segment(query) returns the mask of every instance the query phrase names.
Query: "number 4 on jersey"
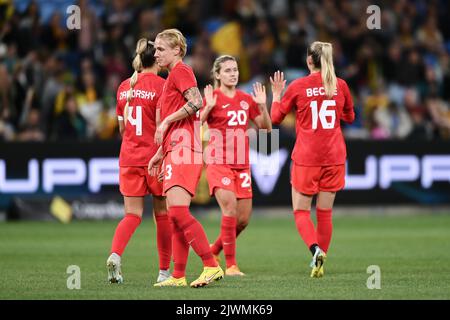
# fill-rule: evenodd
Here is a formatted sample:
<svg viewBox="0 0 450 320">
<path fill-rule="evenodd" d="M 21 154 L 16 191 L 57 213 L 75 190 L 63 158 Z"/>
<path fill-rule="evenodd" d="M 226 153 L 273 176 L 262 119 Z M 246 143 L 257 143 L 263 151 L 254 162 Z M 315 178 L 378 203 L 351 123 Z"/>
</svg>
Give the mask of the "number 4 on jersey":
<svg viewBox="0 0 450 320">
<path fill-rule="evenodd" d="M 310 105 L 312 112 L 312 129 L 317 129 L 317 124 L 319 119 L 323 129 L 330 129 L 334 128 L 336 117 L 336 110 L 327 110 L 328 107 L 332 106 L 336 106 L 336 100 L 324 100 L 320 106 L 320 110 L 318 113 L 317 101 L 312 101 Z M 328 122 L 326 117 L 331 117 L 331 120 Z"/>
<path fill-rule="evenodd" d="M 142 136 L 142 107 L 140 106 L 136 106 L 136 116 L 134 119 L 132 116 L 133 108 L 134 107 L 130 106 L 128 108 L 128 120 L 130 124 L 136 127 L 136 136 Z"/>
</svg>

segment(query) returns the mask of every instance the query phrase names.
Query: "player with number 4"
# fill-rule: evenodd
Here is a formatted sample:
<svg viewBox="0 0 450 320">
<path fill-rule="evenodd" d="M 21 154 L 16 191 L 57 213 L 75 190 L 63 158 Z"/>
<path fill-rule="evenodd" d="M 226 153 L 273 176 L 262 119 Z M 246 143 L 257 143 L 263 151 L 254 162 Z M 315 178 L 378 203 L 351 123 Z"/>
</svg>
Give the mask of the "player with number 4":
<svg viewBox="0 0 450 320">
<path fill-rule="evenodd" d="M 222 212 L 221 232 L 215 243 L 211 245 L 211 251 L 219 261 L 219 253 L 223 250 L 226 262 L 225 276 L 240 276 L 244 275 L 238 268 L 236 260 L 236 238 L 248 224 L 252 209 L 252 196 L 251 175 L 249 161 L 249 138 L 247 133 L 250 119 L 260 129 L 271 130 L 271 123 L 266 104 L 266 89 L 261 83 L 254 83 L 252 96 L 236 88 L 239 77 L 238 65 L 235 58 L 228 55 L 217 57 L 214 63 L 212 73 L 214 88 L 210 85 L 206 86 L 204 90 L 204 105 L 200 117 L 202 122 L 207 122 L 209 128 L 210 138 L 209 143 L 205 150 L 207 167 L 206 171 L 210 194 L 215 196 Z"/>
<path fill-rule="evenodd" d="M 331 43 L 315 42 L 308 48 L 306 62 L 310 72 L 308 76 L 294 80 L 287 88 L 282 97 L 286 81 L 282 72 L 278 71 L 270 78 L 273 97 L 271 116 L 273 124 L 280 124 L 293 107 L 296 114 L 296 132 L 297 138 L 291 157 L 293 161 L 291 172 L 292 200 L 296 226 L 301 237 L 313 255 L 311 277 L 317 278 L 323 276 L 324 272 L 323 266 L 331 239 L 332 231 L 332 210 L 336 192 L 344 188 L 345 180 L 346 146 L 340 126 L 340 120 L 350 123 L 354 120 L 354 114 L 352 97 L 345 81 L 336 77 L 333 64 Z M 316 230 L 310 216 L 313 195 L 317 195 L 316 207 L 317 225 Z"/>
<path fill-rule="evenodd" d="M 117 106 L 116 110 L 122 141 L 119 159 L 120 172 L 119 177 L 119 187 L 124 199 L 125 215 L 116 228 L 112 243 L 110 255 L 107 261 L 108 277 L 109 283 L 119 283 L 123 282 L 121 267 L 121 257 L 131 237 L 141 222 L 144 208 L 144 196 L 152 194 L 157 233 L 157 246 L 159 255 L 160 269 L 157 282 L 162 282 L 170 277 L 169 271 L 172 252 L 172 237 L 171 226 L 167 212 L 166 200 L 163 194 L 163 185 L 147 173 L 147 165 L 150 159 L 157 151 L 158 147 L 153 141 L 156 127 L 159 122 L 159 114 L 157 110 L 157 104 L 161 96 L 165 80 L 157 75 L 159 68 L 154 57 L 155 51 L 153 42 L 143 37 L 137 43 L 133 64 L 134 72 L 132 76 L 121 83 L 117 91 Z"/>
</svg>

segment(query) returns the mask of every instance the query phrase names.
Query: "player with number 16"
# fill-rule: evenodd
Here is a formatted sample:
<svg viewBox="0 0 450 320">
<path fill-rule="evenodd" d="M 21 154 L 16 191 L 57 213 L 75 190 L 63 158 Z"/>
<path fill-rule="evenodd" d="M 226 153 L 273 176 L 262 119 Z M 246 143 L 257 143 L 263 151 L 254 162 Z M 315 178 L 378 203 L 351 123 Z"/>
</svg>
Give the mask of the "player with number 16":
<svg viewBox="0 0 450 320">
<path fill-rule="evenodd" d="M 291 109 L 295 109 L 296 119 L 296 141 L 291 157 L 293 161 L 291 172 L 292 200 L 296 226 L 301 237 L 313 255 L 311 277 L 321 277 L 324 273 L 323 266 L 331 239 L 332 231 L 332 209 L 336 193 L 344 187 L 345 176 L 346 147 L 340 124 L 340 120 L 351 123 L 354 119 L 353 101 L 346 82 L 335 75 L 332 56 L 332 44 L 323 42 L 313 42 L 307 50 L 307 65 L 310 72 L 308 76 L 294 80 L 287 88 L 286 92 L 282 95 L 286 81 L 282 72 L 277 71 L 271 79 L 273 99 L 272 103 L 271 116 L 273 124 L 280 124 Z M 310 216 L 313 195 L 317 195 L 316 207 L 317 223 L 316 230 Z"/>
</svg>

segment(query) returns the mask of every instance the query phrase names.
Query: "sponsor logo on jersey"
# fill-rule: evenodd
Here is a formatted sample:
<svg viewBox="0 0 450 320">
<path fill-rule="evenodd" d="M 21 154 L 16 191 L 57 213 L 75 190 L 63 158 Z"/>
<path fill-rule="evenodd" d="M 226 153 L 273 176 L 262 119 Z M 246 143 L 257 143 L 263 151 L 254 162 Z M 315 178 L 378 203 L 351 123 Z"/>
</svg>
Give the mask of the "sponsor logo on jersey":
<svg viewBox="0 0 450 320">
<path fill-rule="evenodd" d="M 226 105 L 222 105 L 223 110 L 224 109 L 228 107 L 229 106 L 231 105 L 229 104 L 224 104 Z"/>
</svg>

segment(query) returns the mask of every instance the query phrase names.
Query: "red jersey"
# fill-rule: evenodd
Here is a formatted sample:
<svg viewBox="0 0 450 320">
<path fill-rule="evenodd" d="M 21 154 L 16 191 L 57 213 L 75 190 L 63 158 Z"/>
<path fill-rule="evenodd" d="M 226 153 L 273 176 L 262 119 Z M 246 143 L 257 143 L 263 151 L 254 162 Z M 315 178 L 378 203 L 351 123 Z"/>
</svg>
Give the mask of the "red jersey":
<svg viewBox="0 0 450 320">
<path fill-rule="evenodd" d="M 161 121 L 173 113 L 177 112 L 187 101 L 182 94 L 187 90 L 198 85 L 194 74 L 192 68 L 180 61 L 171 70 L 165 82 L 162 95 L 158 105 L 161 111 Z M 163 141 L 163 148 L 164 154 L 178 147 L 188 147 L 195 151 L 200 152 L 202 151 L 200 139 L 200 122 L 198 114 L 190 116 L 182 120 L 171 123 L 164 134 Z"/>
<path fill-rule="evenodd" d="M 281 113 L 285 114 L 289 113 L 292 108 L 295 108 L 296 114 L 296 142 L 291 156 L 295 164 L 305 166 L 324 166 L 345 164 L 346 156 L 346 147 L 343 135 L 340 126 L 340 119 L 351 123 L 354 119 L 353 101 L 347 85 L 344 80 L 337 78 L 337 88 L 331 100 L 326 96 L 320 72 L 315 72 L 306 77 L 295 80 L 288 87 L 282 99 L 281 103 L 274 103 L 272 108 L 280 108 Z"/>
<path fill-rule="evenodd" d="M 158 148 L 154 142 L 154 136 L 156 128 L 156 108 L 158 100 L 161 95 L 164 83 L 164 79 L 152 73 L 139 73 L 137 82 L 132 92 L 132 98 L 128 107 L 128 114 L 127 121 L 123 135 L 120 153 L 119 162 L 119 166 L 147 166 L 149 161 L 156 152 Z M 121 83 L 117 92 L 117 100 L 116 113 L 120 121 L 123 120 L 123 113 L 127 98 L 127 94 L 130 88 L 130 78 Z"/>
<path fill-rule="evenodd" d="M 233 98 L 231 98 L 222 93 L 219 89 L 215 89 L 213 94 L 217 95 L 216 105 L 212 108 L 206 120 L 209 128 L 210 138 L 208 148 L 211 152 L 207 153 L 209 163 L 225 164 L 235 169 L 249 168 L 249 138 L 247 132 L 249 124 L 249 120 L 254 120 L 260 113 L 258 106 L 253 100 L 252 96 L 238 89 Z"/>
</svg>

